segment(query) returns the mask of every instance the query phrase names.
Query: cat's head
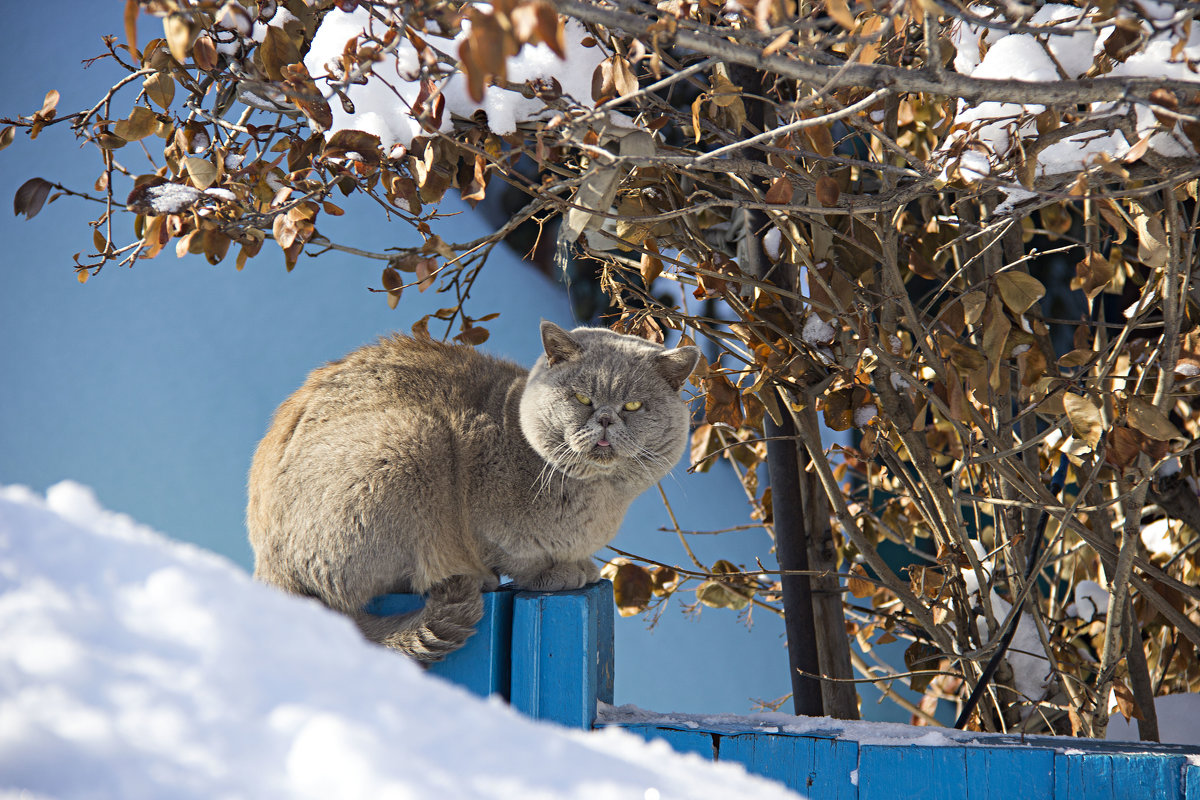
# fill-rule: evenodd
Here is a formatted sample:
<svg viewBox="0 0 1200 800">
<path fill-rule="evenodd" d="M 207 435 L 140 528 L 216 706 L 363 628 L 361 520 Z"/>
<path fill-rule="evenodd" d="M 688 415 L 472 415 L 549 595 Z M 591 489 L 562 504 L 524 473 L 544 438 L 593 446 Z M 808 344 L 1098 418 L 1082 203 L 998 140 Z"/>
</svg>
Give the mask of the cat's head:
<svg viewBox="0 0 1200 800">
<path fill-rule="evenodd" d="M 547 321 L 541 323 L 541 334 L 544 350 L 530 373 L 520 407 L 521 427 L 528 441 L 545 460 L 573 478 L 624 477 L 649 486 L 668 473 L 681 456 L 687 440 L 689 413 L 678 393 L 699 360 L 699 349 L 691 346 L 668 349 L 642 339 L 599 328 L 577 328 L 569 332 Z"/>
</svg>

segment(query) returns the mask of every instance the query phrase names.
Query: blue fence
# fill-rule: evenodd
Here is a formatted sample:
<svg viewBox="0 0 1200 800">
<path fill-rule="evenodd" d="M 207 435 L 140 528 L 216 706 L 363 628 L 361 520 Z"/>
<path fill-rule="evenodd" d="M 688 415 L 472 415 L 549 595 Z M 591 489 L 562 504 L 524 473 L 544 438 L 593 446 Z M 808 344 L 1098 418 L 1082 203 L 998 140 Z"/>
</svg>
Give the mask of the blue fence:
<svg viewBox="0 0 1200 800">
<path fill-rule="evenodd" d="M 591 728 L 597 716 L 597 702 L 613 702 L 613 604 L 611 583 L 603 581 L 578 590 L 552 593 L 523 592 L 505 589 L 485 594 L 485 614 L 467 645 L 430 667 L 430 671 L 481 696 L 499 695 L 528 716 L 578 728 Z M 406 613 L 422 606 L 420 596 L 393 593 L 376 598 L 365 610 L 380 615 Z"/>
<path fill-rule="evenodd" d="M 486 594 L 485 616 L 470 643 L 430 670 L 483 696 L 497 694 L 531 717 L 579 728 L 618 726 L 649 740 L 662 739 L 679 751 L 744 765 L 749 771 L 778 781 L 815 800 L 1200 800 L 1200 747 L 1109 742 L 1082 739 L 978 734 L 932 729 L 917 741 L 888 740 L 895 727 L 876 723 L 844 723 L 831 719 L 805 720 L 790 731 L 783 715 L 738 718 L 639 714 L 622 716 L 620 709 L 597 717 L 597 702 L 613 703 L 613 609 L 611 584 L 603 582 L 576 591 L 553 593 L 502 591 Z M 419 597 L 389 594 L 374 601 L 368 610 L 382 614 L 400 613 L 420 607 Z"/>
</svg>

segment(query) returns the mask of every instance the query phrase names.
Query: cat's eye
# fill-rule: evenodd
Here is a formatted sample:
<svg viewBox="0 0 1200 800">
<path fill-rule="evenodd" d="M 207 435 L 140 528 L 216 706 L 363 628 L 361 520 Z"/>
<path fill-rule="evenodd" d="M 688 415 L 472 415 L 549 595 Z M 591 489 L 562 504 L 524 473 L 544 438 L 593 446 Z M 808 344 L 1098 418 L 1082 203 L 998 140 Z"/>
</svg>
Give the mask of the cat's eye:
<svg viewBox="0 0 1200 800">
<path fill-rule="evenodd" d="M 576 393 L 575 397 L 577 401 L 584 405 L 591 405 L 592 403 L 591 398 L 581 393 Z"/>
<path fill-rule="evenodd" d="M 624 404 L 624 409 L 627 411 L 636 411 L 640 409 L 643 405 L 642 401 L 631 401 Z"/>
</svg>

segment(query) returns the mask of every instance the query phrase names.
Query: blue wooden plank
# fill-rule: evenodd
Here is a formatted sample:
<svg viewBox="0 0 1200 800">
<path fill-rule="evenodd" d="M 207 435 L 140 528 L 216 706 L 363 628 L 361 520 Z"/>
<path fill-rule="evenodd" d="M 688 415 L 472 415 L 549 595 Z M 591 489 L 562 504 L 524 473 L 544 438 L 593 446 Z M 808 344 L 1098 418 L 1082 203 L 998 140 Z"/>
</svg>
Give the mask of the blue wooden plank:
<svg viewBox="0 0 1200 800">
<path fill-rule="evenodd" d="M 966 800 L 1050 800 L 1054 795 L 1054 780 L 1055 752 L 1049 749 L 991 746 L 973 746 L 965 748 L 967 788 Z"/>
<path fill-rule="evenodd" d="M 595 590 L 588 595 L 594 605 L 597 621 L 597 632 L 598 646 L 596 652 L 598 676 L 597 699 L 601 702 L 612 704 L 614 700 L 615 668 L 614 627 L 614 605 L 612 582 L 603 580 L 597 583 Z"/>
<path fill-rule="evenodd" d="M 578 590 L 552 593 L 519 592 L 514 596 L 511 687 L 510 699 L 513 706 L 533 718 L 554 721 L 570 727 L 590 728 L 595 720 L 600 681 L 599 605 L 611 588 L 596 583 Z"/>
<path fill-rule="evenodd" d="M 1184 778 L 1184 795 L 1187 800 L 1200 800 L 1200 766 L 1194 765 L 1187 766 Z"/>
<path fill-rule="evenodd" d="M 629 725 L 622 728 L 649 741 L 661 740 L 666 742 L 676 751 L 682 753 L 693 753 L 710 760 L 714 759 L 715 735 L 705 731 L 693 730 L 686 730 L 648 725 Z"/>
<path fill-rule="evenodd" d="M 813 761 L 801 792 L 813 800 L 857 800 L 859 793 L 858 787 L 859 747 L 858 742 L 847 740 L 819 738 L 814 740 Z"/>
<path fill-rule="evenodd" d="M 1080 797 L 1089 800 L 1180 800 L 1184 797 L 1183 770 L 1187 762 L 1186 757 L 1156 754 L 1151 752 L 1131 754 L 1084 752 L 1073 751 L 1057 754 L 1055 765 L 1055 800 L 1075 800 Z M 1091 742 L 1081 743 L 1081 747 L 1089 746 Z"/>
<path fill-rule="evenodd" d="M 1055 800 L 1113 800 L 1112 757 L 1108 754 L 1092 754 L 1080 752 L 1056 753 L 1055 764 Z"/>
<path fill-rule="evenodd" d="M 788 734 L 747 733 L 719 736 L 718 760 L 741 763 L 752 773 L 776 780 L 812 800 L 853 800 L 859 796 L 854 774 L 858 766 L 858 746 L 856 742 Z"/>
<path fill-rule="evenodd" d="M 806 737 L 752 733 L 720 736 L 717 760 L 740 763 L 752 773 L 778 781 L 795 790 L 801 789 L 813 760 L 813 740 Z"/>
<path fill-rule="evenodd" d="M 965 747 L 932 747 L 916 745 L 882 745 L 864 744 L 859 747 L 858 800 L 892 800 L 903 797 L 907 800 L 960 800 L 967 796 L 966 761 Z"/>
<path fill-rule="evenodd" d="M 495 592 L 484 593 L 484 614 L 476 628 L 476 632 L 462 648 L 448 655 L 445 659 L 430 666 L 429 672 L 459 685 L 480 696 L 498 695 L 507 700 L 510 696 L 511 649 L 513 594 L 512 590 L 502 589 Z M 374 598 L 364 609 L 369 613 L 381 616 L 409 613 L 423 607 L 423 597 L 413 594 L 387 594 Z"/>
<path fill-rule="evenodd" d="M 1142 800 L 1147 797 L 1156 800 L 1183 800 L 1182 780 L 1186 759 L 1179 757 L 1168 757 L 1145 754 L 1111 756 L 1111 769 L 1114 800 Z"/>
</svg>

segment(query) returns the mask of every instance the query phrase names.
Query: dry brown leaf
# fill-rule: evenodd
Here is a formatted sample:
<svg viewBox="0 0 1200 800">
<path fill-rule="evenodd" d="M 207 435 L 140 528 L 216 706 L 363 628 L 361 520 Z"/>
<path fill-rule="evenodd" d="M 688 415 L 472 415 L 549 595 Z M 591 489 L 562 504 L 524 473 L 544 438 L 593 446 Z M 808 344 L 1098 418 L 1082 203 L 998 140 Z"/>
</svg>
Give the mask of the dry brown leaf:
<svg viewBox="0 0 1200 800">
<path fill-rule="evenodd" d="M 1115 274 L 1115 266 L 1099 252 L 1092 251 L 1084 259 L 1077 263 L 1075 268 L 1076 276 L 1070 283 L 1070 288 L 1083 290 L 1088 299 L 1092 300 L 1104 290 Z"/>
<path fill-rule="evenodd" d="M 1153 215 L 1143 211 L 1136 216 L 1134 221 L 1138 237 L 1138 260 L 1147 266 L 1153 268 L 1163 268 L 1167 263 L 1170 250 L 1165 230 L 1161 220 L 1158 215 Z"/>
<path fill-rule="evenodd" d="M 790 203 L 792 199 L 794 191 L 793 185 L 788 177 L 784 175 L 773 180 L 764 197 L 765 201 L 770 204 L 786 205 Z"/>
<path fill-rule="evenodd" d="M 176 61 L 182 64 L 186 61 L 195 33 L 190 16 L 179 12 L 173 12 L 163 18 L 164 36 L 172 56 Z"/>
<path fill-rule="evenodd" d="M 860 599 L 869 597 L 873 595 L 875 590 L 875 585 L 871 580 L 866 580 L 868 574 L 862 564 L 856 562 L 852 564 L 849 570 L 851 576 L 847 580 L 847 588 L 853 596 Z"/>
<path fill-rule="evenodd" d="M 1010 270 L 996 276 L 996 284 L 1004 303 L 1016 315 L 1022 315 L 1045 295 L 1045 287 L 1035 278 L 1025 273 Z"/>
<path fill-rule="evenodd" d="M 1129 397 L 1127 415 L 1130 425 L 1152 439 L 1162 441 L 1167 441 L 1184 437 L 1177 427 L 1173 424 L 1165 414 L 1151 403 L 1139 397 Z"/>
<path fill-rule="evenodd" d="M 836 180 L 829 175 L 824 175 L 817 179 L 815 187 L 815 195 L 819 203 L 825 207 L 833 207 L 837 205 L 840 193 L 840 189 Z"/>
<path fill-rule="evenodd" d="M 1093 447 L 1097 446 L 1104 432 L 1104 425 L 1100 408 L 1086 397 L 1072 393 L 1065 393 L 1062 399 L 1063 405 L 1076 437 Z"/>
<path fill-rule="evenodd" d="M 168 74 L 161 71 L 147 77 L 143 83 L 143 89 L 151 101 L 165 110 L 169 108 L 175 94 L 175 80 Z"/>
<path fill-rule="evenodd" d="M 826 11 L 834 21 L 847 30 L 853 30 L 855 26 L 855 20 L 853 15 L 850 11 L 846 0 L 826 0 Z"/>
</svg>

